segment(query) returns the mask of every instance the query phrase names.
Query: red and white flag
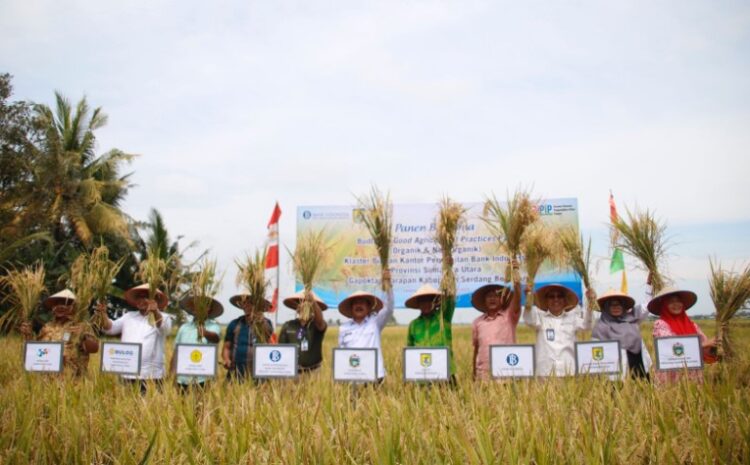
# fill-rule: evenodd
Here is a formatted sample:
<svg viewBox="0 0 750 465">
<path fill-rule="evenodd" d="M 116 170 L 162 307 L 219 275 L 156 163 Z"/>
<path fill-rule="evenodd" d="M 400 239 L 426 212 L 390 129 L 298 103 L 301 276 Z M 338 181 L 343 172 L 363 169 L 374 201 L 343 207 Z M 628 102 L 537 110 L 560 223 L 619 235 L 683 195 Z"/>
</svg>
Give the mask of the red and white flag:
<svg viewBox="0 0 750 465">
<path fill-rule="evenodd" d="M 266 259 L 265 272 L 266 278 L 272 283 L 273 292 L 271 301 L 272 305 L 269 312 L 275 312 L 278 307 L 279 279 L 279 259 L 278 222 L 281 215 L 281 210 L 277 201 L 267 227 L 268 229 L 268 234 L 266 248 Z"/>
</svg>

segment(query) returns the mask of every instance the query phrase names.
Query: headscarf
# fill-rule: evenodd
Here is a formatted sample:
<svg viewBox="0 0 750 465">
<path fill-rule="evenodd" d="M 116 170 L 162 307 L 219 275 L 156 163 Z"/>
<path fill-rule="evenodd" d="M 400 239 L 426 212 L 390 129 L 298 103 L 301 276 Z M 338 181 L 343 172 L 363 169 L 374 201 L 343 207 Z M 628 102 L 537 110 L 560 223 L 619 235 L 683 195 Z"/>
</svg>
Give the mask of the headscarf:
<svg viewBox="0 0 750 465">
<path fill-rule="evenodd" d="M 592 337 L 601 340 L 616 340 L 620 342 L 622 348 L 632 353 L 640 353 L 642 348 L 642 338 L 640 330 L 640 312 L 642 311 L 639 306 L 626 310 L 618 317 L 612 316 L 609 312 L 609 302 L 605 302 L 600 319 L 595 326 L 592 332 Z"/>
<path fill-rule="evenodd" d="M 689 335 L 698 334 L 694 324 L 687 315 L 684 309 L 680 314 L 675 315 L 670 312 L 667 307 L 667 302 L 664 302 L 660 314 L 660 319 L 666 322 L 669 326 L 672 332 L 676 335 Z"/>
</svg>

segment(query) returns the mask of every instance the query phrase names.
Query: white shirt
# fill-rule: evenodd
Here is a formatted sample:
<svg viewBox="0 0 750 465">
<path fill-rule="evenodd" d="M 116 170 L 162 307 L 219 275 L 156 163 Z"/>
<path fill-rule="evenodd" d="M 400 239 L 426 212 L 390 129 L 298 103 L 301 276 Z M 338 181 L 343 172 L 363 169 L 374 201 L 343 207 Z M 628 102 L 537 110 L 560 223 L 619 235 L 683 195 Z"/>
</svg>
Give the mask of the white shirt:
<svg viewBox="0 0 750 465">
<path fill-rule="evenodd" d="M 394 300 L 392 289 L 387 295 L 385 308 L 378 312 L 368 315 L 361 323 L 357 323 L 353 320 L 348 321 L 340 327 L 339 336 L 339 347 L 344 348 L 377 348 L 378 379 L 385 377 L 386 372 L 382 355 L 381 342 L 381 332 L 392 315 L 394 311 Z"/>
<path fill-rule="evenodd" d="M 130 311 L 118 319 L 113 321 L 110 329 L 105 331 L 105 334 L 112 335 L 121 334 L 121 341 L 128 343 L 141 343 L 141 367 L 139 376 L 129 375 L 123 375 L 124 378 L 135 379 L 162 379 L 165 375 L 165 350 L 166 336 L 170 332 L 172 321 L 169 315 L 162 313 L 162 321 L 160 327 L 151 326 L 148 321 L 148 317 L 143 315 L 138 311 Z"/>
<path fill-rule="evenodd" d="M 591 329 L 592 315 L 591 310 L 584 310 L 579 307 L 557 316 L 532 306 L 530 310 L 524 310 L 523 319 L 525 324 L 537 330 L 535 349 L 536 376 L 543 376 L 558 375 L 556 376 L 574 375 L 576 370 L 575 363 L 575 352 L 576 332 Z"/>
</svg>

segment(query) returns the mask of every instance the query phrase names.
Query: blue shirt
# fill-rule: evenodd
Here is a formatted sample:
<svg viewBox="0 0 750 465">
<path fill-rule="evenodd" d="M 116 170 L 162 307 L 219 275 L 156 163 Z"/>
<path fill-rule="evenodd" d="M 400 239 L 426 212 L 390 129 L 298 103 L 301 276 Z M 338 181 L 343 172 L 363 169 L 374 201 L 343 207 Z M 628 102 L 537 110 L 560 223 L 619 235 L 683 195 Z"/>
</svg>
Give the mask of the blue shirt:
<svg viewBox="0 0 750 465">
<path fill-rule="evenodd" d="M 243 375 L 252 373 L 253 359 L 253 348 L 255 344 L 270 343 L 270 339 L 273 332 L 273 326 L 270 320 L 266 318 L 263 319 L 266 334 L 265 338 L 259 337 L 252 324 L 248 324 L 245 315 L 231 321 L 228 325 L 224 341 L 232 343 L 231 359 L 234 363 L 235 369 L 238 373 Z"/>
</svg>

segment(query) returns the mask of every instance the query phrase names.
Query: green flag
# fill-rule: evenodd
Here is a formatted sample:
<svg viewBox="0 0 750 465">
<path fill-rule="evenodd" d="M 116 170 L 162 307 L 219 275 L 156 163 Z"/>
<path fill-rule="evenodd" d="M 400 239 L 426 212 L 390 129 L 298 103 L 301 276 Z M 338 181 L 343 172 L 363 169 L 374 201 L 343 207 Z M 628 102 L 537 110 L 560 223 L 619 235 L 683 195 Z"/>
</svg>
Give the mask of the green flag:
<svg viewBox="0 0 750 465">
<path fill-rule="evenodd" d="M 610 268 L 610 273 L 614 273 L 618 271 L 621 271 L 625 269 L 623 253 L 619 248 L 615 248 L 611 259 Z"/>
</svg>

